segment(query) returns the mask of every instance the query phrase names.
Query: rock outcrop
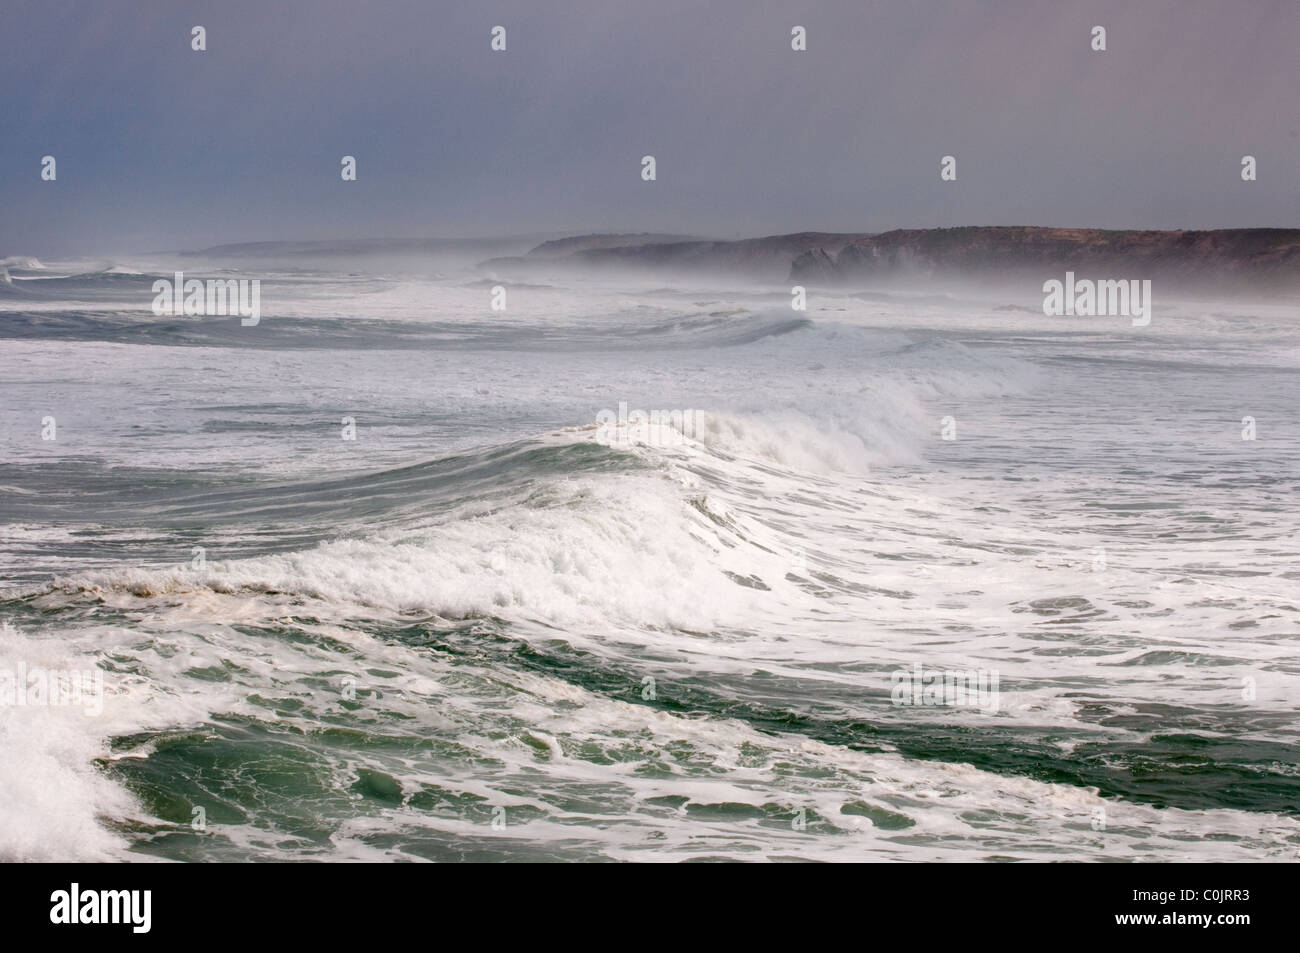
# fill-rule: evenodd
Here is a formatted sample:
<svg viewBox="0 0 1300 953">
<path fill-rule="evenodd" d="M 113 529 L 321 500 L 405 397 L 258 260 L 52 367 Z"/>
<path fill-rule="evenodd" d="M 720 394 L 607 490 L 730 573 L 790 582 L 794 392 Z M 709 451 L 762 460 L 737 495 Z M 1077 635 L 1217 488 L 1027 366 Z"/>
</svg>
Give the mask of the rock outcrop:
<svg viewBox="0 0 1300 953">
<path fill-rule="evenodd" d="M 835 255 L 829 273 L 825 259 L 810 251 L 792 261 L 790 280 L 807 284 L 828 284 L 912 278 L 999 281 L 1029 275 L 1056 276 L 1056 272 L 1170 280 L 1184 286 L 1239 285 L 1270 289 L 1300 287 L 1300 229 L 1232 229 L 1201 231 L 1112 230 L 1026 227 L 1017 226 L 895 230 L 846 243 Z"/>
<path fill-rule="evenodd" d="M 645 269 L 678 272 L 734 272 L 777 282 L 784 281 L 790 271 L 792 261 L 809 251 L 821 252 L 827 267 L 834 267 L 830 255 L 853 241 L 867 237 L 862 233 L 845 234 L 807 232 L 738 240 L 684 240 L 655 236 L 653 241 L 628 241 L 639 236 L 587 236 L 544 243 L 521 257 L 492 259 L 482 263 L 482 268 L 501 273 L 523 273 L 543 267 L 549 268 L 559 264 L 590 270 Z"/>
<path fill-rule="evenodd" d="M 1205 287 L 1270 291 L 1300 290 L 1300 229 L 1118 230 L 1016 226 L 898 229 L 880 234 L 799 233 L 738 240 L 685 239 L 669 235 L 587 235 L 544 242 L 522 256 L 490 259 L 482 265 L 493 272 L 515 276 L 558 266 L 594 270 L 649 270 L 681 273 L 714 271 L 736 273 L 764 280 L 814 286 L 932 282 L 991 284 L 1062 277 L 1068 269 L 1080 277 L 1153 279 L 1191 289 Z"/>
<path fill-rule="evenodd" d="M 833 283 L 838 279 L 835 260 L 821 247 L 804 252 L 796 257 L 791 267 L 791 280 L 807 284 L 822 285 Z"/>
</svg>

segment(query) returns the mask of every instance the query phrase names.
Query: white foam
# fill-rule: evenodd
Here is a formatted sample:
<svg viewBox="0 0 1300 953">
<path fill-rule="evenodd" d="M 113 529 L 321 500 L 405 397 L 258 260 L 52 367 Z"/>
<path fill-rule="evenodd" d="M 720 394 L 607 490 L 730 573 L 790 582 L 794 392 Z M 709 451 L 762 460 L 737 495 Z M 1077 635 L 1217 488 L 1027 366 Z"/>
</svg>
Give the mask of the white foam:
<svg viewBox="0 0 1300 953">
<path fill-rule="evenodd" d="M 107 737 L 121 726 L 120 698 L 109 681 L 102 714 L 90 714 L 93 705 L 0 705 L 0 814 L 0 859 L 16 862 L 112 859 L 120 854 L 125 842 L 100 824 L 102 817 L 125 818 L 138 813 L 132 798 L 97 769 L 95 760 L 107 754 Z M 85 670 L 94 663 L 66 640 L 28 637 L 6 622 L 0 622 L 0 669 L 10 672 L 41 670 L 68 672 Z"/>
</svg>

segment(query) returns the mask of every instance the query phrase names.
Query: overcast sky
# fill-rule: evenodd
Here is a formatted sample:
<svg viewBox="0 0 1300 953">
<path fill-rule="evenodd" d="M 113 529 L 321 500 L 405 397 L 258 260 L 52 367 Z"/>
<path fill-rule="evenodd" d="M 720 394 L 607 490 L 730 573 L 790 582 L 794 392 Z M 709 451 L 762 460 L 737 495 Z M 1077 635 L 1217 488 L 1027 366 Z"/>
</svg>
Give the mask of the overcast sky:
<svg viewBox="0 0 1300 953">
<path fill-rule="evenodd" d="M 897 227 L 998 224 L 1152 227 L 1300 226 L 1300 3 L 1290 0 L 1100 2 L 875 0 L 541 0 L 473 3 L 438 0 L 212 0 L 205 2 L 7 0 L 0 35 L 3 134 L 0 138 L 0 255 L 125 252 L 200 247 L 227 241 L 361 237 L 453 237 L 541 231 L 654 230 L 728 237 L 806 230 L 873 231 Z M 1258 182 L 1242 182 L 1239 164 L 1246 153 L 1258 158 Z M 808 52 L 792 52 L 789 32 L 796 23 L 808 30 Z M 957 182 L 940 182 L 940 158 L 957 157 Z M 358 158 L 358 181 L 340 180 L 340 157 Z M 506 26 L 508 51 L 490 51 L 490 29 Z M 656 156 L 658 181 L 641 181 L 640 158 Z M 1108 51 L 1091 51 L 1091 27 L 1106 26 Z M 207 52 L 190 50 L 190 29 L 207 29 Z M 57 158 L 57 181 L 39 178 L 44 155 Z"/>
</svg>

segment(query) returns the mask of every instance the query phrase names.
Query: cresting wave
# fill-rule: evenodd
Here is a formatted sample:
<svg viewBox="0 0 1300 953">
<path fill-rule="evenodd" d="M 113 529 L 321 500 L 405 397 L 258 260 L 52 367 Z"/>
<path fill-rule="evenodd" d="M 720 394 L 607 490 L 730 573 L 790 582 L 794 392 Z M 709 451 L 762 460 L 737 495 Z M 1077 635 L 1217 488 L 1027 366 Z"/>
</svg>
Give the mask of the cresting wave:
<svg viewBox="0 0 1300 953">
<path fill-rule="evenodd" d="M 915 760 L 914 726 L 886 707 L 888 659 L 873 671 L 845 665 L 874 596 L 831 530 L 846 519 L 883 531 L 920 499 L 890 500 L 885 486 L 861 495 L 843 482 L 862 438 L 800 422 L 709 416 L 702 438 L 662 449 L 635 442 L 623 451 L 590 444 L 589 426 L 481 454 L 460 485 L 431 465 L 373 475 L 352 485 L 400 513 L 392 525 L 294 551 L 171 570 L 119 570 L 68 578 L 5 602 L 5 609 L 64 620 L 69 632 L 46 643 L 65 663 L 88 654 L 114 675 L 105 708 L 110 738 L 95 742 L 70 712 L 65 732 L 5 735 L 6 755 L 30 768 L 12 779 L 2 843 L 7 856 L 114 856 L 124 848 L 182 856 L 405 856 L 447 859 L 467 850 L 489 857 L 507 846 L 482 829 L 500 806 L 539 856 L 568 857 L 568 850 L 632 858 L 649 846 L 695 855 L 702 824 L 719 855 L 743 854 L 759 842 L 809 855 L 788 820 L 802 809 L 823 826 L 812 856 L 853 855 L 869 843 L 884 856 L 931 857 L 1010 850 L 982 833 L 981 806 L 1002 797 L 1028 839 L 1010 854 L 1106 855 L 1105 837 L 1076 834 L 1065 849 L 1058 835 L 1089 828 L 1108 805 L 1094 785 L 1045 783 L 979 763 L 979 743 L 951 763 Z M 294 775 L 284 790 L 241 791 L 237 781 L 206 788 L 195 772 L 212 758 L 236 757 L 250 745 Z M 1205 854 L 1227 859 L 1296 837 L 1293 822 L 1226 812 L 1219 820 L 1233 836 Z M 1133 804 L 1123 809 L 1146 851 L 1181 851 L 1190 814 Z M 159 770 L 224 821 L 217 845 L 187 831 L 175 804 L 151 797 Z M 1032 689 L 1015 694 L 997 757 L 1016 746 L 1015 722 L 1042 723 Z M 615 834 L 575 843 L 564 817 L 575 813 L 614 824 Z M 304 835 L 301 798 L 344 817 Z M 553 797 L 525 793 L 536 764 L 546 764 Z M 787 493 L 782 509 L 799 517 L 782 524 L 763 502 L 772 489 Z M 39 844 L 21 834 L 34 819 L 60 835 Z M 784 448 L 821 439 L 822 448 L 789 464 Z M 38 792 L 50 784 L 70 792 L 63 805 L 42 805 Z M 269 807 L 256 819 L 233 806 L 254 795 Z M 487 457 L 498 493 L 483 493 Z M 360 686 L 359 702 L 348 705 L 343 687 Z M 812 684 L 823 688 L 817 707 L 806 704 Z M 25 648 L 10 628 L 6 649 Z M 852 728 L 868 713 L 876 728 Z M 108 814 L 115 837 L 96 823 Z M 1055 715 L 1077 728 L 1077 713 Z"/>
<path fill-rule="evenodd" d="M 754 520 L 737 521 L 724 490 L 742 488 L 746 472 L 790 464 L 815 472 L 866 472 L 880 457 L 859 436 L 793 414 L 773 420 L 700 412 L 698 432 L 668 450 L 645 443 L 645 428 L 630 427 L 624 443 L 611 448 L 593 441 L 593 424 L 486 450 L 381 472 L 239 492 L 202 493 L 150 502 L 150 510 L 174 526 L 220 507 L 227 522 L 252 517 L 323 527 L 317 546 L 286 553 L 214 562 L 206 569 L 131 569 L 64 578 L 49 591 L 139 598 L 261 594 L 312 600 L 341 614 L 422 612 L 454 619 L 501 615 L 559 626 L 608 621 L 644 626 L 709 630 L 728 618 L 739 622 L 754 591 L 729 579 L 753 580 L 768 590 L 782 586 L 794 543 Z M 739 589 L 731 601 L 717 595 Z"/>
<path fill-rule="evenodd" d="M 0 854 L 25 859 L 111 856 L 124 845 L 97 824 L 105 815 L 151 826 L 147 811 L 104 775 L 103 730 L 111 737 L 194 729 L 249 706 L 238 694 L 216 693 L 197 657 L 212 650 L 213 633 L 221 633 L 225 664 L 247 673 L 252 647 L 238 644 L 240 633 L 289 625 L 304 635 L 322 627 L 345 632 L 361 658 L 370 655 L 369 633 L 376 625 L 400 627 L 411 623 L 453 628 L 470 621 L 585 631 L 682 629 L 700 631 L 744 617 L 746 588 L 732 580 L 754 575 L 756 561 L 780 562 L 744 537 L 690 472 L 654 458 L 646 447 L 620 452 L 591 443 L 589 426 L 485 452 L 442 465 L 438 462 L 347 480 L 347 499 L 371 517 L 398 524 L 380 532 L 329 541 L 298 552 L 212 563 L 205 571 L 131 569 L 68 578 L 6 600 L 0 611 L 66 620 L 69 636 L 43 640 L 43 660 L 53 669 L 92 659 L 110 672 L 105 721 L 88 722 L 77 712 L 62 713 L 54 732 L 32 712 L 26 718 L 8 719 L 0 743 L 7 763 L 25 766 L 7 774 Z M 282 493 L 300 520 L 317 519 L 312 496 L 338 489 L 319 484 Z M 5 623 L 2 665 L 30 656 L 27 635 Z M 53 803 L 42 793 L 53 787 L 67 794 Z M 86 625 L 97 614 L 115 623 Z M 302 669 L 302 658 L 284 667 Z"/>
<path fill-rule="evenodd" d="M 31 380 L 95 380 L 94 419 L 58 407 L 61 441 L 0 465 L 6 589 L 0 592 L 0 665 L 103 671 L 102 715 L 26 710 L 0 720 L 0 757 L 21 769 L 0 778 L 0 856 L 17 857 L 530 859 L 755 857 L 1284 859 L 1298 847 L 1290 690 L 1294 607 L 1284 434 L 1242 456 L 1237 433 L 1206 450 L 1208 436 L 1247 399 L 1261 422 L 1278 418 L 1294 363 L 1264 359 L 1293 333 L 1282 316 L 1156 315 L 1157 347 L 1101 327 L 1023 328 L 1026 317 L 944 298 L 831 299 L 804 319 L 773 306 L 779 295 L 702 289 L 520 288 L 507 316 L 479 321 L 484 288 L 372 277 L 281 276 L 293 305 L 260 325 L 272 346 L 211 322 L 151 324 L 133 301 L 152 271 L 85 277 L 38 303 L 26 292 L 1 318 L 16 372 Z M 997 705 L 895 705 L 894 674 L 919 667 L 999 674 Z M 627 421 L 614 441 L 596 423 L 621 401 L 644 409 L 701 408 L 680 441 Z M 19 387 L 1 412 L 26 421 L 47 413 Z M 338 439 L 341 414 L 360 420 L 357 443 Z M 1168 414 L 1145 425 L 1134 407 Z"/>
</svg>

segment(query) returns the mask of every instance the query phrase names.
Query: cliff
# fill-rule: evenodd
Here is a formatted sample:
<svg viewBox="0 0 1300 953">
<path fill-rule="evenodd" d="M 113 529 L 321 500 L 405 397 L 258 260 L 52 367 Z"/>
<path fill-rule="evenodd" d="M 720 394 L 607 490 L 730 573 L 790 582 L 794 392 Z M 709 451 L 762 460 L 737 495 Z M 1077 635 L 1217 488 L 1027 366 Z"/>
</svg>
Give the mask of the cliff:
<svg viewBox="0 0 1300 953">
<path fill-rule="evenodd" d="M 671 236 L 637 236 L 633 235 L 585 236 L 543 243 L 521 257 L 489 259 L 480 266 L 498 272 L 517 273 L 558 264 L 584 269 L 690 271 L 718 271 L 737 272 L 774 281 L 784 281 L 790 272 L 791 263 L 806 252 L 819 251 L 829 259 L 830 252 L 838 252 L 852 241 L 867 237 L 862 233 L 842 234 L 815 232 L 733 240 L 682 239 Z"/>
<path fill-rule="evenodd" d="M 728 241 L 645 234 L 587 235 L 544 242 L 522 256 L 489 259 L 481 267 L 510 276 L 558 266 L 586 270 L 644 270 L 682 273 L 714 271 L 736 273 L 776 283 L 785 281 L 812 286 L 936 282 L 987 284 L 1046 280 L 1072 270 L 1080 277 L 1147 278 L 1191 289 L 1213 287 L 1227 291 L 1237 287 L 1268 291 L 1300 290 L 1300 229 L 1118 230 L 1016 226 L 898 229 L 880 234 L 807 232 Z"/>
<path fill-rule="evenodd" d="M 1300 229 L 1230 229 L 1207 231 L 1133 231 L 1015 226 L 895 230 L 846 243 L 834 256 L 810 250 L 793 259 L 790 280 L 806 284 L 843 284 L 875 279 L 942 278 L 994 281 L 1028 275 L 1054 277 L 1068 269 L 1080 275 L 1166 280 L 1189 287 L 1208 285 L 1249 285 L 1261 288 L 1300 288 Z"/>
</svg>

